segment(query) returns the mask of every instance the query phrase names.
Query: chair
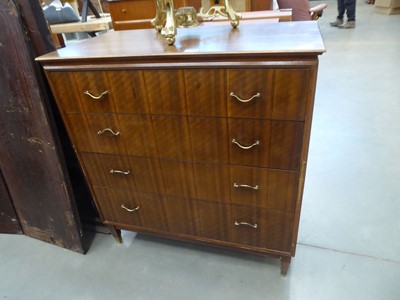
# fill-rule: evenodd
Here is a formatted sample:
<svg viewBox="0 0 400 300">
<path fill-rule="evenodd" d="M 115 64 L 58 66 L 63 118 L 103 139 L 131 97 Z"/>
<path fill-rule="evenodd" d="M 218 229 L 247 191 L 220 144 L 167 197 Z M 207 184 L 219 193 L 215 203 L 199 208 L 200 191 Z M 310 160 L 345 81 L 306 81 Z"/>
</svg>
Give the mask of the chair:
<svg viewBox="0 0 400 300">
<path fill-rule="evenodd" d="M 327 4 L 323 3 L 315 6 L 311 8 L 310 5 L 309 0 L 277 0 L 278 5 L 280 9 L 292 9 L 292 21 L 299 21 L 316 20 L 322 15 L 323 11 L 327 6 Z"/>
</svg>

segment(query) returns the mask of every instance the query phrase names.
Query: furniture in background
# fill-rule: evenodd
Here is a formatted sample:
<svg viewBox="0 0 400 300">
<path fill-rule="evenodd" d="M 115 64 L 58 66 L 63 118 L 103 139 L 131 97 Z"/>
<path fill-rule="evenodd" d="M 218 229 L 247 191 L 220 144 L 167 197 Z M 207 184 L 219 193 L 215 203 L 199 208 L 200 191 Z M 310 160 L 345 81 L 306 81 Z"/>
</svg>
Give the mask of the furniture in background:
<svg viewBox="0 0 400 300">
<path fill-rule="evenodd" d="M 249 24 L 235 31 L 226 26 L 195 27 L 181 31 L 174 46 L 167 46 L 164 40 L 151 29 L 112 32 L 37 58 L 43 66 L 75 149 L 103 221 L 113 232 L 115 239 L 121 241 L 120 228 L 165 237 L 265 255 L 269 254 L 281 258 L 281 271 L 284 276 L 295 253 L 306 167 L 319 55 L 326 51 L 316 22 L 300 22 L 297 27 L 285 22 L 264 24 Z"/>
<path fill-rule="evenodd" d="M 133 29 L 152 28 L 150 20 L 154 18 L 156 13 L 156 8 L 154 0 L 108 0 L 109 9 L 112 20 L 114 30 L 124 30 Z M 175 7 L 192 6 L 199 10 L 201 4 L 201 0 L 175 0 Z"/>
<path fill-rule="evenodd" d="M 320 4 L 310 8 L 310 4 L 309 0 L 277 0 L 278 5 L 280 9 L 292 9 L 293 13 L 292 14 L 292 21 L 301 21 L 316 20 L 322 15 L 323 11 L 327 6 L 325 3 Z"/>
<path fill-rule="evenodd" d="M 62 127 L 55 127 L 59 118 L 51 100 L 52 95 L 44 80 L 43 73 L 38 64 L 34 61 L 35 57 L 54 50 L 42 9 L 37 0 L 18 0 L 18 7 L 14 1 L 1 1 L 0 6 L 0 39 L 2 43 L 0 50 L 1 77 L 0 86 L 0 165 L 2 177 L 13 206 L 19 219 L 22 231 L 25 235 L 83 253 L 87 250 L 86 237 L 90 237 L 82 229 L 77 207 L 82 207 L 82 202 L 91 201 L 82 191 L 86 185 L 85 181 L 78 181 L 79 186 L 76 190 L 70 183 L 70 171 L 76 160 L 69 160 L 66 164 L 65 158 L 72 150 L 67 137 L 62 134 Z M 64 137 L 60 142 L 60 137 Z"/>
</svg>

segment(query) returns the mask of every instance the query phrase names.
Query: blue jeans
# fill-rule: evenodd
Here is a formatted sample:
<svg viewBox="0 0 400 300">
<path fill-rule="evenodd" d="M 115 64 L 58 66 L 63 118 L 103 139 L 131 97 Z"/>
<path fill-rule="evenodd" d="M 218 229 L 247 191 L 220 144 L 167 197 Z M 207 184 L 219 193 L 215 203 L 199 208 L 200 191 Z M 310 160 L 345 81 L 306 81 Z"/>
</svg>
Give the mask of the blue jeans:
<svg viewBox="0 0 400 300">
<path fill-rule="evenodd" d="M 347 13 L 347 17 L 348 21 L 355 21 L 356 4 L 356 0 L 337 0 L 338 6 L 338 19 L 343 20 L 343 18 L 346 11 Z"/>
</svg>

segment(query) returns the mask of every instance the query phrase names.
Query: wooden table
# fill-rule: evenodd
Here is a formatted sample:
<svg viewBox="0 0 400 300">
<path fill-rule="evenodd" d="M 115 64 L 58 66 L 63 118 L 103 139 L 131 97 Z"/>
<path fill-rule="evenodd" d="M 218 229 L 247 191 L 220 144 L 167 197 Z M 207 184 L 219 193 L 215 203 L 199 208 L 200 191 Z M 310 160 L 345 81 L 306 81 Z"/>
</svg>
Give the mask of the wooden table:
<svg viewBox="0 0 400 300">
<path fill-rule="evenodd" d="M 54 34 L 68 33 L 81 32 L 93 32 L 112 29 L 112 21 L 110 16 L 98 18 L 88 18 L 87 22 L 80 22 L 66 23 L 50 25 L 51 32 Z"/>
</svg>

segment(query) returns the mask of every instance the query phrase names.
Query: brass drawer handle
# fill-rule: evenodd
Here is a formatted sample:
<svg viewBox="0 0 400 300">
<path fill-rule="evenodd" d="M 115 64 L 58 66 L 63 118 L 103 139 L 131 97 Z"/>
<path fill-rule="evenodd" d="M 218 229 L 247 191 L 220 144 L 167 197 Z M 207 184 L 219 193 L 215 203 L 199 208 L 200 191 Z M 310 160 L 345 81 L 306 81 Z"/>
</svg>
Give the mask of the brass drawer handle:
<svg viewBox="0 0 400 300">
<path fill-rule="evenodd" d="M 99 100 L 104 96 L 108 94 L 108 91 L 107 90 L 105 91 L 98 96 L 96 96 L 92 94 L 88 91 L 85 91 L 84 94 L 89 96 L 90 97 L 95 100 Z"/>
<path fill-rule="evenodd" d="M 257 98 L 261 96 L 261 94 L 259 93 L 256 94 L 251 97 L 252 98 L 246 99 L 242 99 L 236 95 L 232 92 L 231 91 L 230 96 L 235 98 L 239 101 L 243 103 L 245 103 L 249 102 L 255 98 Z"/>
<path fill-rule="evenodd" d="M 260 189 L 259 188 L 259 186 L 258 185 L 254 186 L 252 186 L 244 184 L 239 184 L 235 183 L 232 185 L 236 188 L 248 188 L 256 190 Z"/>
<path fill-rule="evenodd" d="M 127 13 L 126 7 L 125 9 L 124 7 L 121 11 L 125 14 Z"/>
<path fill-rule="evenodd" d="M 123 171 L 111 169 L 110 172 L 112 174 L 116 173 L 118 174 L 129 175 L 130 173 L 130 171 Z"/>
<path fill-rule="evenodd" d="M 257 229 L 258 225 L 256 224 L 252 224 L 245 222 L 241 222 L 235 221 L 234 225 L 235 224 L 237 226 L 244 225 L 249 226 L 255 229 Z"/>
<path fill-rule="evenodd" d="M 121 207 L 122 208 L 129 212 L 134 212 L 139 210 L 139 206 L 136 207 L 132 209 L 130 209 L 124 206 L 126 205 L 122 204 Z"/>
<path fill-rule="evenodd" d="M 235 140 L 237 139 L 233 139 L 232 142 L 233 143 L 240 147 L 241 149 L 248 150 L 254 147 L 255 146 L 259 145 L 261 143 L 257 140 L 256 142 L 249 146 L 244 146 L 240 144 L 240 143 Z"/>
<path fill-rule="evenodd" d="M 105 128 L 105 129 L 98 131 L 97 134 L 100 135 L 104 134 L 105 132 L 109 132 L 113 135 L 116 136 L 120 135 L 120 132 L 115 132 L 111 129 L 109 128 Z"/>
</svg>

